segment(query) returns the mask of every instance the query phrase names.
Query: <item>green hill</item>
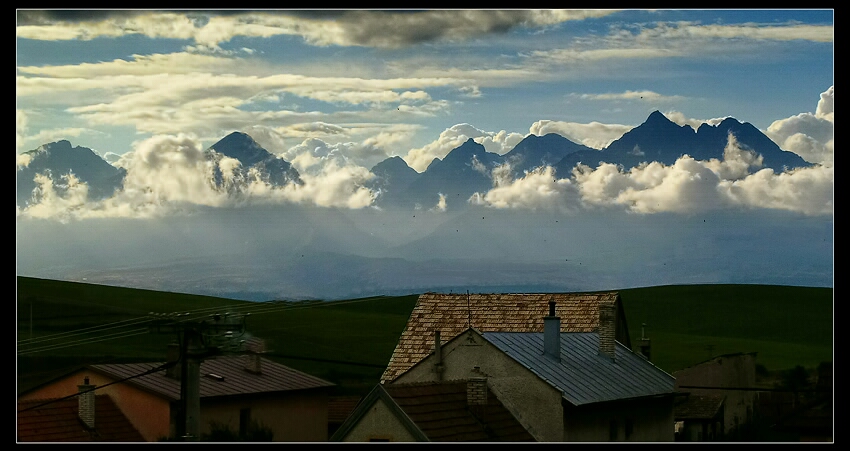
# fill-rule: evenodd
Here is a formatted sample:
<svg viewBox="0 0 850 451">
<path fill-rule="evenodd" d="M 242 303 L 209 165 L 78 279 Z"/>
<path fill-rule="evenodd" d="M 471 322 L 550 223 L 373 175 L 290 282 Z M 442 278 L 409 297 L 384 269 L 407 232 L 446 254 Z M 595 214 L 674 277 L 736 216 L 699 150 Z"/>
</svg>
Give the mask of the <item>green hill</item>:
<svg viewBox="0 0 850 451">
<path fill-rule="evenodd" d="M 168 343 L 176 340 L 176 335 L 151 331 L 146 324 L 150 313 L 189 313 L 197 317 L 217 313 L 250 313 L 246 320 L 247 335 L 265 338 L 270 359 L 339 384 L 340 391 L 362 393 L 379 380 L 418 296 L 381 296 L 340 301 L 286 301 L 250 302 L 203 296 L 21 277 L 17 277 L 17 313 L 18 387 L 20 391 L 81 364 L 130 361 L 163 361 Z M 773 371 L 801 365 L 812 369 L 823 361 L 833 361 L 833 288 L 748 285 L 686 285 L 622 289 L 621 294 L 633 344 L 637 345 L 645 322 L 644 334 L 652 340 L 652 362 L 670 373 L 723 353 L 758 352 L 757 362 Z"/>
</svg>

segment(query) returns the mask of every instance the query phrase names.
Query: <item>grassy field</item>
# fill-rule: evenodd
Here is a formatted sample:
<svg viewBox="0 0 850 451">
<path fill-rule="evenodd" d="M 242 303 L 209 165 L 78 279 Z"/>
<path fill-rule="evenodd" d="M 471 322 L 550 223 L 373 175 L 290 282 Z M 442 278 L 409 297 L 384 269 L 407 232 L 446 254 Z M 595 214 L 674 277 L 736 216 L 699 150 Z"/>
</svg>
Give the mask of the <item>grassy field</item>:
<svg viewBox="0 0 850 451">
<path fill-rule="evenodd" d="M 177 338 L 173 333 L 153 333 L 146 327 L 149 313 L 185 312 L 199 318 L 214 313 L 250 313 L 245 322 L 248 335 L 265 338 L 270 359 L 338 384 L 342 393 L 363 393 L 379 380 L 418 296 L 383 296 L 341 301 L 251 302 L 192 295 L 17 277 L 18 391 L 25 389 L 80 364 L 131 361 L 164 361 L 167 344 Z M 652 340 L 652 362 L 670 373 L 720 354 L 739 352 L 758 352 L 757 362 L 772 371 L 802 365 L 811 369 L 823 361 L 833 361 L 833 289 L 747 285 L 692 285 L 637 288 L 620 290 L 633 344 L 637 345 L 644 322 L 646 336 Z"/>
</svg>

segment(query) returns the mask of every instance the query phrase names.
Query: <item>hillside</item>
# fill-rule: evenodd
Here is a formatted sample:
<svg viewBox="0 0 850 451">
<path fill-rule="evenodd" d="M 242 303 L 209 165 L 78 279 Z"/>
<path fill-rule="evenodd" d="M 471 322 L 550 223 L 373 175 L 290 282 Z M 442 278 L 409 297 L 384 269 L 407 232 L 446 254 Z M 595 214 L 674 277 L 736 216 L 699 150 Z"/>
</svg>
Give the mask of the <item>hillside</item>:
<svg viewBox="0 0 850 451">
<path fill-rule="evenodd" d="M 17 307 L 18 391 L 77 365 L 113 361 L 163 361 L 167 344 L 177 337 L 147 330 L 148 313 L 186 312 L 198 317 L 227 312 L 251 313 L 246 322 L 247 334 L 267 339 L 269 358 L 339 384 L 342 391 L 360 392 L 378 381 L 418 296 L 383 296 L 337 301 L 286 301 L 252 302 L 183 294 L 30 278 L 17 276 Z M 632 340 L 636 343 L 645 322 L 644 334 L 652 340 L 652 362 L 670 373 L 724 353 L 757 352 L 759 364 L 771 370 L 787 369 L 799 364 L 812 369 L 823 361 L 833 361 L 833 289 L 763 285 L 677 285 L 620 290 Z"/>
</svg>

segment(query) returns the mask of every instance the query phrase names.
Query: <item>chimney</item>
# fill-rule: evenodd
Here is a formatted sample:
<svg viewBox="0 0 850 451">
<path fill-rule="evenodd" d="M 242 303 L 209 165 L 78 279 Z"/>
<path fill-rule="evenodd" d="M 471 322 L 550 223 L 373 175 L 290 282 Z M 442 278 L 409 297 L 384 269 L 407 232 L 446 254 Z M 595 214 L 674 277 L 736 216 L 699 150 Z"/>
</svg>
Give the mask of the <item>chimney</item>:
<svg viewBox="0 0 850 451">
<path fill-rule="evenodd" d="M 469 406 L 483 406 L 487 404 L 487 378 L 482 376 L 473 376 L 468 379 L 467 384 L 467 401 Z"/>
<path fill-rule="evenodd" d="M 79 417 L 89 429 L 94 429 L 95 425 L 95 385 L 90 385 L 88 376 L 86 376 L 82 385 L 78 385 L 78 394 Z"/>
<path fill-rule="evenodd" d="M 544 317 L 544 354 L 560 362 L 560 317 L 555 316 L 555 301 L 549 301 L 549 315 Z"/>
<path fill-rule="evenodd" d="M 615 360 L 615 332 L 616 304 L 607 304 L 599 303 L 599 322 L 598 326 L 599 344 L 599 350 L 600 354 L 607 356 L 613 361 Z"/>
<path fill-rule="evenodd" d="M 254 374 L 262 374 L 261 363 L 261 354 L 265 352 L 265 340 L 255 338 L 247 344 L 247 361 L 245 366 L 245 370 Z"/>
<path fill-rule="evenodd" d="M 167 357 L 166 359 L 168 363 L 175 362 L 174 365 L 166 369 L 166 375 L 167 377 L 179 380 L 181 379 L 181 366 L 179 362 L 180 354 L 179 343 L 173 342 L 168 345 L 167 352 Z"/>
<path fill-rule="evenodd" d="M 646 359 L 651 361 L 651 354 L 650 339 L 645 337 L 645 331 L 646 323 L 642 323 L 641 335 L 640 348 L 640 352 Z"/>
<path fill-rule="evenodd" d="M 444 369 L 442 358 L 441 339 L 440 330 L 436 329 L 434 337 L 434 351 L 435 359 L 434 370 L 436 373 L 436 377 L 437 381 L 442 380 L 442 373 Z"/>
</svg>

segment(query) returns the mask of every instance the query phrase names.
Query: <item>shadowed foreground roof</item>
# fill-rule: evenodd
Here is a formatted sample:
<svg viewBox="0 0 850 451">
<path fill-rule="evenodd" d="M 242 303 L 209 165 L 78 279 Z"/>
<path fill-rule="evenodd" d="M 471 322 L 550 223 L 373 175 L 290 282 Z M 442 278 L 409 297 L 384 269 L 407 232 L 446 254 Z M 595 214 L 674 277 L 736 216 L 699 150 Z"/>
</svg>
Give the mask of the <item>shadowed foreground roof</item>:
<svg viewBox="0 0 850 451">
<path fill-rule="evenodd" d="M 467 406 L 467 381 L 452 381 L 451 382 L 435 383 L 389 384 L 384 387 L 393 399 L 425 434 L 432 441 L 459 441 L 463 442 L 486 441 L 535 441 L 531 435 L 503 405 L 493 392 L 488 389 L 486 406 Z"/>
<path fill-rule="evenodd" d="M 617 339 L 627 347 L 631 347 L 618 292 L 601 293 L 551 293 L 529 294 L 450 294 L 427 293 L 420 295 L 386 369 L 381 378 L 381 382 L 390 382 L 434 351 L 434 330 L 440 330 L 442 344 L 472 327 L 481 332 L 543 332 L 543 318 L 549 314 L 549 301 L 556 301 L 556 315 L 561 317 L 561 332 L 595 332 L 598 328 L 600 304 L 616 304 L 619 310 L 617 320 L 624 333 L 618 333 Z"/>
<path fill-rule="evenodd" d="M 200 398 L 235 395 L 245 395 L 331 387 L 332 383 L 266 359 L 261 359 L 261 375 L 245 370 L 246 362 L 250 355 L 230 355 L 206 359 L 200 364 Z M 180 380 L 166 376 L 165 371 L 162 371 L 132 379 L 126 382 L 173 400 L 180 400 Z M 137 375 L 161 365 L 163 363 L 139 363 L 137 364 L 105 364 L 91 365 L 90 368 L 114 378 L 121 379 Z"/>
<path fill-rule="evenodd" d="M 96 395 L 95 400 L 95 429 L 88 429 L 79 417 L 78 397 L 73 397 L 60 400 L 31 400 L 18 402 L 17 423 L 17 441 L 24 442 L 145 442 L 144 438 L 119 409 L 108 395 Z"/>
<path fill-rule="evenodd" d="M 349 433 L 363 421 L 369 427 L 376 427 L 371 419 L 366 419 L 373 411 L 376 403 L 383 402 L 413 437 L 413 441 L 450 442 L 528 442 L 535 441 L 533 437 L 519 422 L 488 387 L 486 405 L 469 405 L 466 380 L 455 381 L 378 384 L 363 400 L 330 440 L 343 441 Z M 384 431 L 374 430 L 378 434 Z"/>
<path fill-rule="evenodd" d="M 725 396 L 723 395 L 706 395 L 688 394 L 687 396 L 677 397 L 674 403 L 674 417 L 676 421 L 689 420 L 713 420 L 720 412 Z"/>
</svg>

